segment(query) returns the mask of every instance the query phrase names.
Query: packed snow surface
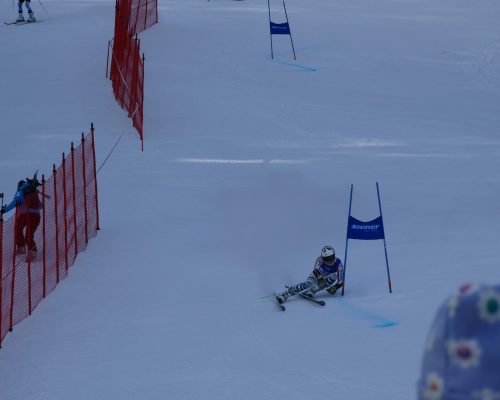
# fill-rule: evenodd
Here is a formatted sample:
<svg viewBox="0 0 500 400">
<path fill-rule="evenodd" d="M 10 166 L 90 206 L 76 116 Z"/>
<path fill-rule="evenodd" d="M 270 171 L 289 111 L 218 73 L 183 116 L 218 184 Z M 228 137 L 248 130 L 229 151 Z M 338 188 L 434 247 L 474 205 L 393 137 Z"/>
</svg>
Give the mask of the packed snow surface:
<svg viewBox="0 0 500 400">
<path fill-rule="evenodd" d="M 415 398 L 415 385 L 428 328 L 438 305 L 464 282 L 500 282 L 499 247 L 500 205 L 500 2 L 491 0 L 288 0 L 286 4 L 298 60 L 294 61 L 288 36 L 274 36 L 275 60 L 271 59 L 266 0 L 160 0 L 158 24 L 140 35 L 146 58 L 145 114 L 145 151 L 141 154 L 139 139 L 128 118 L 115 101 L 105 75 L 107 44 L 113 35 L 114 2 L 101 0 L 43 0 L 48 16 L 36 1 L 31 3 L 41 23 L 19 26 L 0 25 L 0 189 L 10 201 L 18 181 L 39 169 L 48 176 L 62 154 L 94 121 L 99 166 L 122 133 L 124 137 L 98 175 L 102 229 L 54 292 L 4 340 L 0 354 L 0 398 L 5 400 L 168 399 L 295 399 L 402 400 Z M 283 314 L 267 295 L 306 278 L 323 245 L 332 244 L 344 260 L 350 184 L 354 185 L 352 216 L 365 221 L 379 216 L 375 183 L 379 181 L 393 291 L 388 293 L 383 242 L 349 241 L 346 296 L 322 297 L 328 303 L 323 309 L 300 298 L 290 299 Z M 285 21 L 282 2 L 271 1 L 273 22 Z M 11 2 L 0 3 L 2 20 L 14 20 Z"/>
</svg>

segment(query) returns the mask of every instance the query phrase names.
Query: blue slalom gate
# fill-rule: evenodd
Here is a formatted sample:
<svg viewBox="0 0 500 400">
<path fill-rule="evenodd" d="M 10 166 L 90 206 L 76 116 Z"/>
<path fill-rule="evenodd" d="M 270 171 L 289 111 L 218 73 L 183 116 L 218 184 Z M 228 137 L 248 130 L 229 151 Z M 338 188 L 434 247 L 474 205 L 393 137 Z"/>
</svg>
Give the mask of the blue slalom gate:
<svg viewBox="0 0 500 400">
<path fill-rule="evenodd" d="M 351 215 L 353 193 L 353 185 L 351 185 L 348 222 L 347 229 L 344 264 L 344 277 L 342 289 L 342 296 L 344 295 L 345 289 L 345 279 L 347 267 L 347 260 L 349 239 L 364 240 L 383 240 L 384 244 L 384 248 L 389 292 L 392 293 L 392 286 L 388 258 L 386 240 L 385 236 L 381 204 L 379 186 L 378 181 L 376 184 L 379 209 L 380 214 L 379 217 L 367 222 L 362 221 L 355 218 Z"/>
<path fill-rule="evenodd" d="M 296 56 L 292 37 L 286 8 L 284 0 L 283 4 L 286 20 L 286 22 L 282 23 L 276 23 L 271 21 L 271 17 L 270 0 L 268 0 L 268 4 L 270 31 L 271 55 L 274 60 L 273 42 L 272 37 L 274 35 L 289 35 L 293 52 L 294 59 L 296 60 Z"/>
</svg>

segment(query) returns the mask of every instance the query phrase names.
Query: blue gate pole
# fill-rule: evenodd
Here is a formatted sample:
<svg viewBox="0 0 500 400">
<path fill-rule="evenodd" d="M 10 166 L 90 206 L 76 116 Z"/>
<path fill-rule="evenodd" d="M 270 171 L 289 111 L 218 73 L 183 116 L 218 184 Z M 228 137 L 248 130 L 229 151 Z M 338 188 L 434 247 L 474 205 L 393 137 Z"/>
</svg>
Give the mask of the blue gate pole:
<svg viewBox="0 0 500 400">
<path fill-rule="evenodd" d="M 268 9 L 269 23 L 270 35 L 270 39 L 271 51 L 272 59 L 274 58 L 273 53 L 273 44 L 272 39 L 271 22 L 270 5 L 270 0 L 268 0 Z"/>
<path fill-rule="evenodd" d="M 342 286 L 342 296 L 344 296 L 345 286 L 345 279 L 347 263 L 348 240 L 349 238 L 348 234 L 349 232 L 349 220 L 351 215 L 351 211 L 353 192 L 353 185 L 351 184 L 350 196 L 349 209 L 349 213 L 347 225 L 346 242 L 345 250 L 344 265 L 343 281 Z"/>
<path fill-rule="evenodd" d="M 386 265 L 388 281 L 389 292 L 392 293 L 392 286 L 390 274 L 388 259 L 387 249 L 385 235 L 385 227 L 384 230 L 384 249 L 386 261 Z M 383 222 L 381 203 L 379 189 L 379 185 L 377 181 L 376 183 L 378 200 L 379 204 L 379 207 L 380 215 Z"/>
<path fill-rule="evenodd" d="M 283 4 L 286 18 L 289 31 L 289 34 L 291 42 L 294 58 L 294 60 L 296 60 L 296 56 L 294 48 L 293 40 L 292 38 L 290 26 L 288 18 L 285 4 L 284 0 L 283 0 Z"/>
</svg>

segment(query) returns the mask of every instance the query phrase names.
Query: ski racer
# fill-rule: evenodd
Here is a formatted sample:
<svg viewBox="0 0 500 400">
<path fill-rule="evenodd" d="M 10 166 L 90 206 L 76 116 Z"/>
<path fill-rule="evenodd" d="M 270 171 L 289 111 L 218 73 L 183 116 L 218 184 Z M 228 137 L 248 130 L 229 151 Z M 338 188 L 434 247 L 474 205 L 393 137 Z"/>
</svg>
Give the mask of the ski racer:
<svg viewBox="0 0 500 400">
<path fill-rule="evenodd" d="M 34 239 L 34 235 L 40 222 L 40 211 L 42 204 L 38 195 L 38 188 L 41 184 L 38 181 L 35 174 L 34 178 L 19 181 L 17 190 L 11 203 L 3 207 L 0 211 L 2 215 L 17 207 L 15 226 L 15 235 L 16 255 L 26 254 L 26 246 L 27 246 L 30 258 L 36 258 L 37 247 Z M 26 229 L 26 235 L 24 232 Z"/>
<path fill-rule="evenodd" d="M 34 22 L 36 21 L 33 10 L 31 9 L 30 4 L 30 0 L 18 0 L 18 17 L 16 21 L 16 23 L 23 22 L 25 21 L 23 13 L 22 6 L 23 2 L 24 2 L 28 13 L 28 17 L 27 21 L 30 22 Z"/>
<path fill-rule="evenodd" d="M 322 248 L 320 257 L 317 258 L 312 272 L 305 281 L 290 287 L 285 291 L 276 296 L 276 299 L 279 304 L 283 304 L 289 296 L 293 296 L 301 292 L 310 297 L 314 296 L 316 292 L 326 289 L 328 293 L 333 295 L 343 284 L 343 279 L 344 267 L 340 259 L 335 256 L 335 249 L 331 246 L 327 245 Z"/>
</svg>

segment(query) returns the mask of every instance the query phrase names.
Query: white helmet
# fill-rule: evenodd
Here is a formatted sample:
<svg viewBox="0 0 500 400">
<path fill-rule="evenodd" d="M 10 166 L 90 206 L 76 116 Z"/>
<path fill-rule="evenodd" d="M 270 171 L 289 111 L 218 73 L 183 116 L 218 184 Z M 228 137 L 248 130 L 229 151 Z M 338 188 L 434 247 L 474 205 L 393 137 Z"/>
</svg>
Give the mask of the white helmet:
<svg viewBox="0 0 500 400">
<path fill-rule="evenodd" d="M 328 245 L 326 246 L 324 246 L 321 251 L 321 256 L 324 258 L 333 256 L 334 258 L 335 256 L 335 251 L 333 247 Z"/>
</svg>

